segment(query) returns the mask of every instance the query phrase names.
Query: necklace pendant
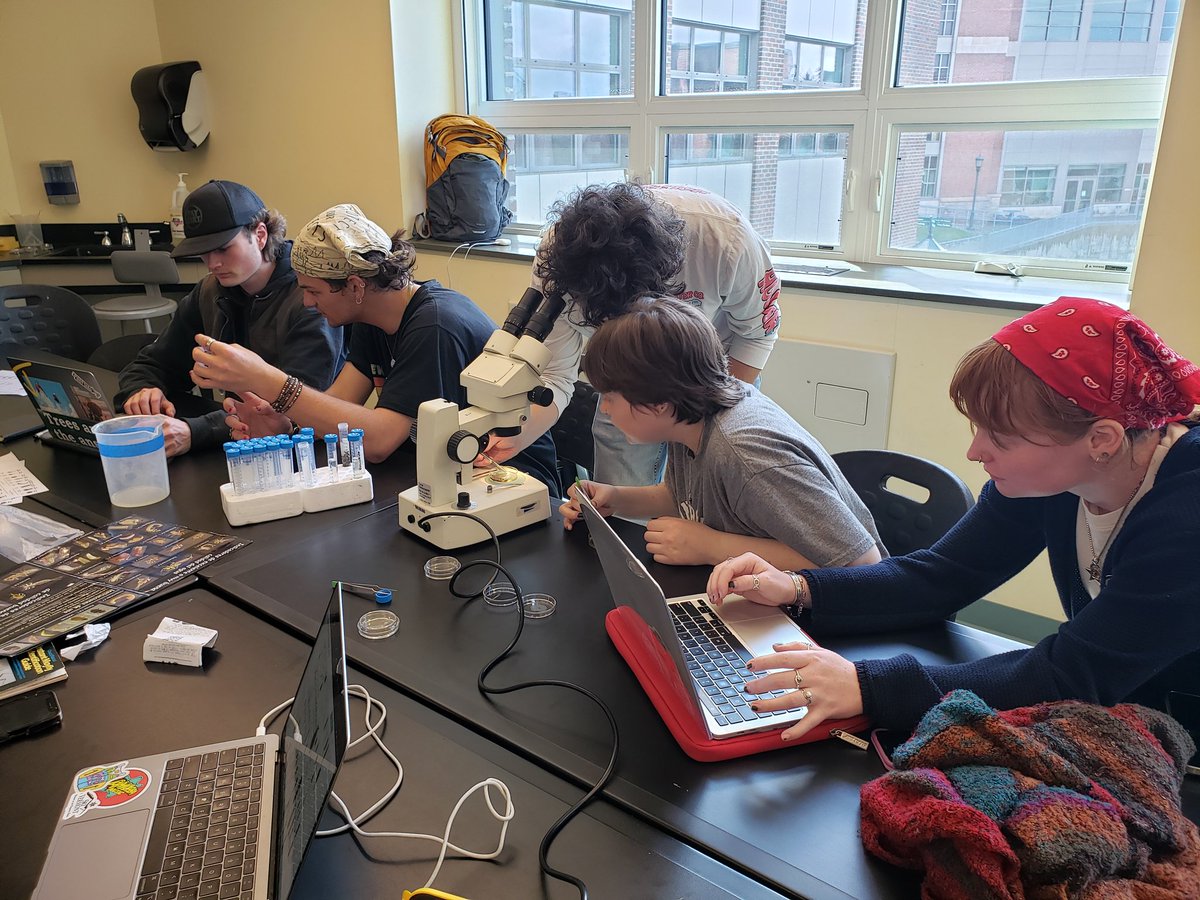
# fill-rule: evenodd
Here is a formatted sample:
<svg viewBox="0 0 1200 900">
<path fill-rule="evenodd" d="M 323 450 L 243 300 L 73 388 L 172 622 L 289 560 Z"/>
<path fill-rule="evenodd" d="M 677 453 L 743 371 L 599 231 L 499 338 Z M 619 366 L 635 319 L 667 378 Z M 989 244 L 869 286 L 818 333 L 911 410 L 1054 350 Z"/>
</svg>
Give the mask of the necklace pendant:
<svg viewBox="0 0 1200 900">
<path fill-rule="evenodd" d="M 1094 557 L 1087 569 L 1090 580 L 1097 583 L 1100 581 L 1102 569 L 1099 557 Z"/>
</svg>

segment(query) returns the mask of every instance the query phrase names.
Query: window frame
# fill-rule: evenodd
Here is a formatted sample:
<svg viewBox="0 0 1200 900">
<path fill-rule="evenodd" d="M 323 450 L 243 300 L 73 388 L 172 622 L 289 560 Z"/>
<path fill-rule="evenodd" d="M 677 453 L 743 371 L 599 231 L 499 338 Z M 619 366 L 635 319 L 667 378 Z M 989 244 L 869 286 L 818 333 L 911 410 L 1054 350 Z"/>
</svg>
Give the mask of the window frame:
<svg viewBox="0 0 1200 900">
<path fill-rule="evenodd" d="M 1058 128 L 1159 128 L 1166 78 L 1154 76 L 985 84 L 896 85 L 902 22 L 902 0 L 871 0 L 868 6 L 860 85 L 856 88 L 664 95 L 662 91 L 665 51 L 663 5 L 657 0 L 633 0 L 633 46 L 632 95 L 625 97 L 492 101 L 486 95 L 482 0 L 459 0 L 453 7 L 462 38 L 458 71 L 461 107 L 502 128 L 621 131 L 628 135 L 629 159 L 626 178 L 652 184 L 663 176 L 668 131 L 850 131 L 843 189 L 841 238 L 837 247 L 771 242 L 772 253 L 888 265 L 919 265 L 970 270 L 979 256 L 888 247 L 899 140 L 901 132 L 948 132 L 958 130 L 1052 130 Z M 1103 272 L 1104 266 L 1080 261 L 1029 259 L 1020 262 L 1028 274 L 1128 282 L 1129 272 Z M 516 233 L 538 234 L 542 222 L 512 228 Z"/>
</svg>

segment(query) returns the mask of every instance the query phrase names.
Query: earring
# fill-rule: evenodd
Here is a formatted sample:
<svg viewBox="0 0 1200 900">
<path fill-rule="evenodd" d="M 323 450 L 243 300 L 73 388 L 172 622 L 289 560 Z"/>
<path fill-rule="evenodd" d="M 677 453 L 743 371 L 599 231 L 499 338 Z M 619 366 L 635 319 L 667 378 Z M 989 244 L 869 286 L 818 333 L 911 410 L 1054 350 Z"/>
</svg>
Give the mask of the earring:
<svg viewBox="0 0 1200 900">
<path fill-rule="evenodd" d="M 1101 452 L 1098 456 L 1094 457 L 1094 461 L 1097 465 L 1107 463 L 1110 459 L 1110 454 L 1107 452 Z"/>
</svg>

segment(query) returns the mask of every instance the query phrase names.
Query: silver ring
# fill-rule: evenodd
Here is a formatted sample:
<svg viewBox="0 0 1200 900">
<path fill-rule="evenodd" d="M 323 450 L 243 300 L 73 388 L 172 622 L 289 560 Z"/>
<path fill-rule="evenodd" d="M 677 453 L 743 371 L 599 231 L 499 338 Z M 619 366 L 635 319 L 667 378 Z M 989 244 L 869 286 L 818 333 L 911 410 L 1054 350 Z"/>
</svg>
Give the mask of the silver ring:
<svg viewBox="0 0 1200 900">
<path fill-rule="evenodd" d="M 210 337 L 205 345 L 205 349 L 207 352 L 211 352 L 211 346 L 216 342 L 216 338 Z"/>
<path fill-rule="evenodd" d="M 797 690 L 802 690 L 802 685 L 803 677 L 801 671 L 797 668 L 794 672 L 794 678 L 795 686 Z"/>
<path fill-rule="evenodd" d="M 760 582 L 759 575 L 755 574 L 752 577 L 752 581 L 751 590 L 758 592 L 760 588 Z"/>
<path fill-rule="evenodd" d="M 813 701 L 813 692 L 807 688 L 803 688 L 802 692 L 805 698 L 805 702 L 806 706 L 810 706 Z"/>
</svg>

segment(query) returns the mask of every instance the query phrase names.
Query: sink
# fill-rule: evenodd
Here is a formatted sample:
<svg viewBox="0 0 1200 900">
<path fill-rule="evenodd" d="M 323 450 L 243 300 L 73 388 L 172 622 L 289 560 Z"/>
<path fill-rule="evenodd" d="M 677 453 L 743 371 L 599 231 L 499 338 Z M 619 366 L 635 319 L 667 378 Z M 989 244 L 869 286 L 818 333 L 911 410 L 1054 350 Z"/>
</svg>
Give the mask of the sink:
<svg viewBox="0 0 1200 900">
<path fill-rule="evenodd" d="M 81 245 L 57 248 L 49 252 L 48 256 L 63 258 L 108 257 L 115 248 L 96 245 Z"/>
<path fill-rule="evenodd" d="M 48 252 L 46 256 L 58 258 L 109 258 L 113 252 L 121 252 L 130 248 L 115 247 L 98 245 L 72 245 L 54 249 Z M 150 247 L 151 251 L 170 251 L 173 245 L 169 243 L 152 243 Z"/>
</svg>

